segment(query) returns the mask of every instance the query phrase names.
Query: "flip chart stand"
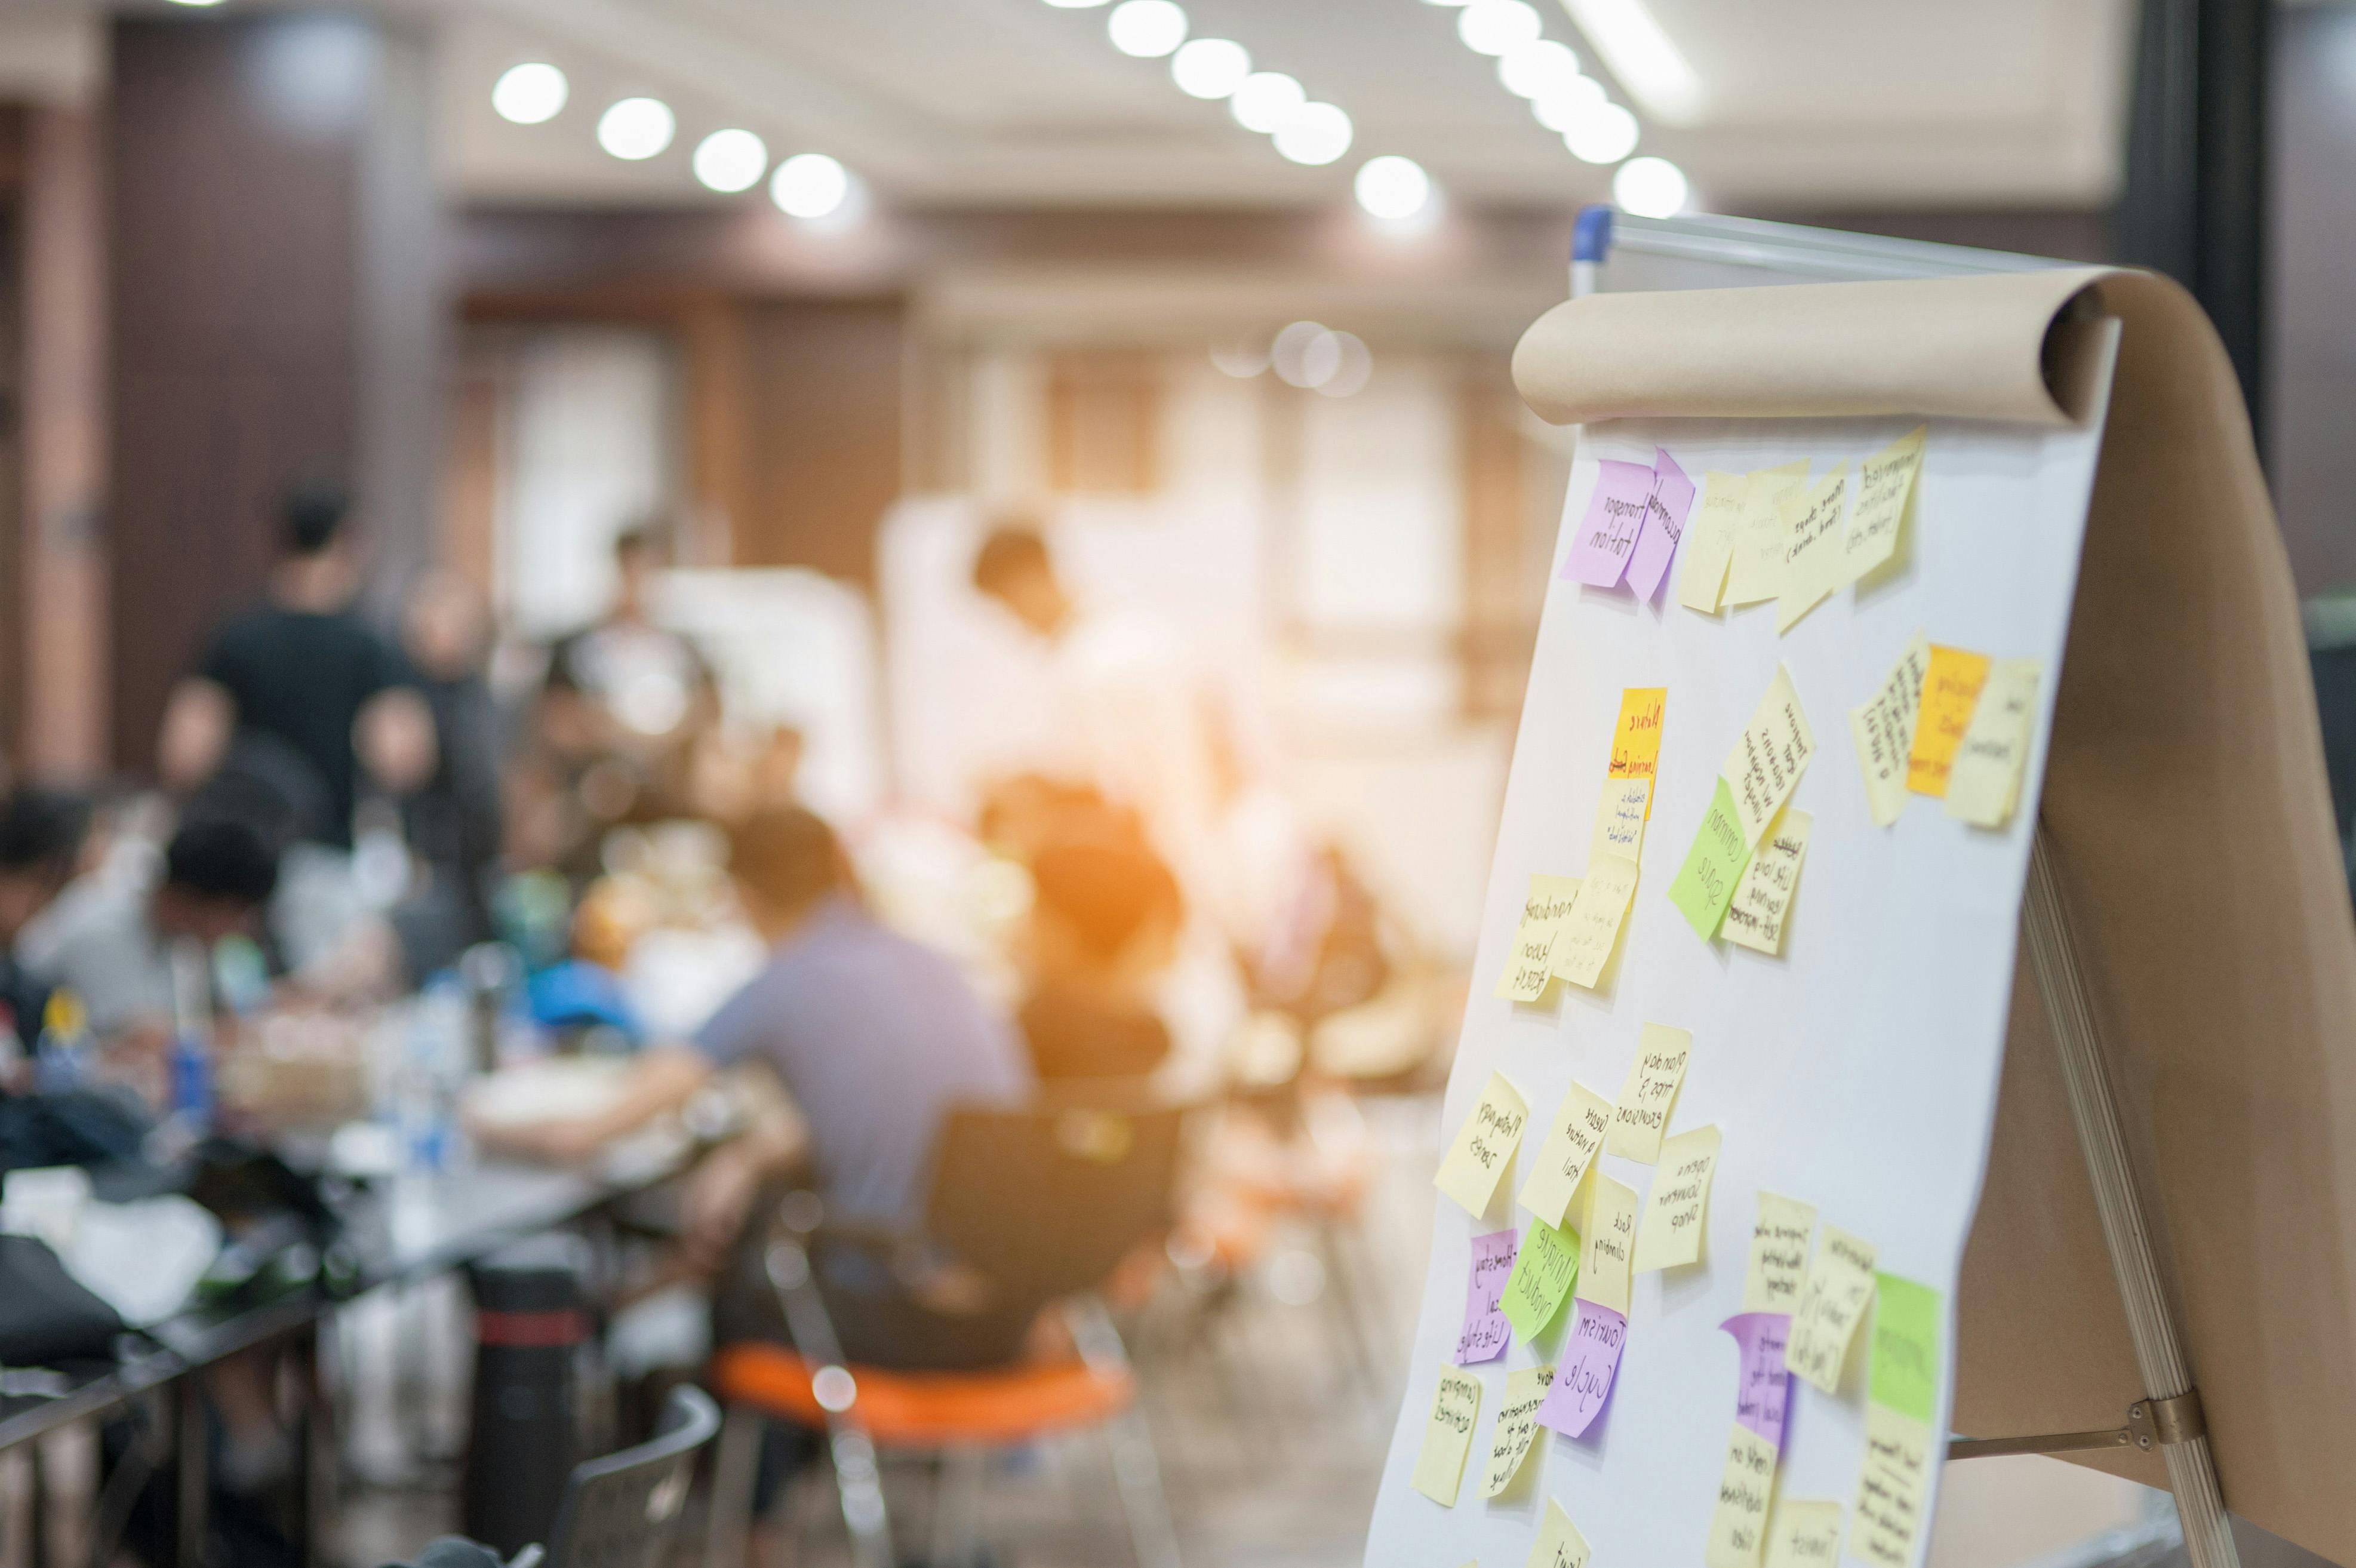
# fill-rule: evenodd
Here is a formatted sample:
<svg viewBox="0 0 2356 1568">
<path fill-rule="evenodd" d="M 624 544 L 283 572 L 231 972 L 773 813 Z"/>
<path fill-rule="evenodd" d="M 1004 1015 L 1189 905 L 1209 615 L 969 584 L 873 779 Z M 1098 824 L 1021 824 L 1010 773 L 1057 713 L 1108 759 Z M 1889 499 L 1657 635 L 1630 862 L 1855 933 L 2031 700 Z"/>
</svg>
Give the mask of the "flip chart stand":
<svg viewBox="0 0 2356 1568">
<path fill-rule="evenodd" d="M 2159 1275 L 2147 1226 L 2136 1189 L 2077 944 L 2062 899 L 2049 840 L 2040 828 L 2033 843 L 2022 913 L 2024 941 L 2052 1028 L 2073 1121 L 2088 1169 L 2147 1397 L 2129 1406 L 2126 1425 L 2109 1431 L 1950 1442 L 1950 1458 L 2082 1451 L 2115 1447 L 2158 1448 L 2166 1465 L 2192 1568 L 2239 1568 L 2197 1393 Z"/>
</svg>

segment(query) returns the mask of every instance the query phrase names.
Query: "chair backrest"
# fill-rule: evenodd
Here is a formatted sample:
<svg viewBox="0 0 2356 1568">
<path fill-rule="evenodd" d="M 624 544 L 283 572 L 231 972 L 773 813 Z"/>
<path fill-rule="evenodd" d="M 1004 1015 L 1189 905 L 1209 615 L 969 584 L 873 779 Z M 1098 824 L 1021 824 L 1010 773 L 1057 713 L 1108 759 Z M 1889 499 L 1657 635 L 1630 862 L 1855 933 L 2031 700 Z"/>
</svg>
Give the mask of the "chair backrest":
<svg viewBox="0 0 2356 1568">
<path fill-rule="evenodd" d="M 543 1568 L 656 1568 L 682 1515 L 697 1454 L 717 1433 L 721 1416 L 712 1400 L 700 1389 L 683 1385 L 670 1393 L 659 1433 L 648 1442 L 576 1466 L 570 1477 L 552 1532 Z"/>
<path fill-rule="evenodd" d="M 927 1238 L 989 1278 L 1002 1296 L 1046 1301 L 1101 1284 L 1130 1250 L 1171 1223 L 1183 1109 L 1168 1105 L 1052 1104 L 1018 1109 L 960 1107 L 946 1119 L 937 1146 L 926 1227 Z"/>
</svg>

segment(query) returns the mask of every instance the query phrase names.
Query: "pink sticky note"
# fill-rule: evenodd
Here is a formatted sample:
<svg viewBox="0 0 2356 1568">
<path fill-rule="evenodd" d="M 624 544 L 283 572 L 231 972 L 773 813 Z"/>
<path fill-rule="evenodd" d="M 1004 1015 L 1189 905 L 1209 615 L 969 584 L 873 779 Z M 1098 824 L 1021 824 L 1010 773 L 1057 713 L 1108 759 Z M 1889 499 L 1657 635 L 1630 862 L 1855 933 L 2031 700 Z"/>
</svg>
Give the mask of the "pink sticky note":
<svg viewBox="0 0 2356 1568">
<path fill-rule="evenodd" d="M 1684 470 L 1665 449 L 1657 448 L 1654 467 L 1655 486 L 1647 501 L 1644 525 L 1627 565 L 1626 581 L 1641 600 L 1652 600 L 1665 579 L 1695 496 L 1695 488 Z"/>
<path fill-rule="evenodd" d="M 1736 1418 L 1739 1423 L 1781 1450 L 1787 1411 L 1790 1377 L 1784 1359 L 1790 1323 L 1788 1315 L 1753 1311 L 1729 1318 L 1719 1326 L 1735 1338 L 1740 1354 Z"/>
<path fill-rule="evenodd" d="M 1599 462 L 1600 476 L 1587 512 L 1578 525 L 1560 577 L 1597 586 L 1612 586 L 1621 582 L 1644 520 L 1655 480 L 1654 470 L 1639 464 L 1606 459 Z"/>
<path fill-rule="evenodd" d="M 1565 1345 L 1554 1380 L 1536 1416 L 1537 1423 L 1574 1438 L 1580 1437 L 1590 1429 L 1610 1398 L 1625 1338 L 1626 1322 L 1623 1314 L 1583 1298 L 1578 1301 L 1578 1317 Z"/>
<path fill-rule="evenodd" d="M 1473 1238 L 1465 1320 L 1453 1360 L 1460 1367 L 1489 1361 L 1502 1353 L 1509 1341 L 1510 1325 L 1499 1304 L 1516 1258 L 1517 1234 L 1509 1230 Z"/>
</svg>

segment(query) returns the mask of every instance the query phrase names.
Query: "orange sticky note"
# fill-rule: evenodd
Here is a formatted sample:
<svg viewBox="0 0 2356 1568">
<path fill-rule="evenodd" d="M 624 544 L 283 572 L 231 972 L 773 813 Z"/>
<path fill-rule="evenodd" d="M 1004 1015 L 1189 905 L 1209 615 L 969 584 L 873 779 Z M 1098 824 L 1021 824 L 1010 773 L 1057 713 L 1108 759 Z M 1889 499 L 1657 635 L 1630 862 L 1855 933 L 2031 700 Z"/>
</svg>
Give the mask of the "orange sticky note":
<svg viewBox="0 0 2356 1568">
<path fill-rule="evenodd" d="M 1987 655 L 1933 643 L 1931 650 L 1908 767 L 1907 787 L 1914 792 L 1938 797 L 1945 795 L 1950 770 L 1990 666 Z"/>
<path fill-rule="evenodd" d="M 1655 778 L 1665 706 L 1666 688 L 1625 688 L 1612 741 L 1608 779 Z M 1649 822 L 1650 799 L 1646 800 L 1644 818 Z"/>
</svg>

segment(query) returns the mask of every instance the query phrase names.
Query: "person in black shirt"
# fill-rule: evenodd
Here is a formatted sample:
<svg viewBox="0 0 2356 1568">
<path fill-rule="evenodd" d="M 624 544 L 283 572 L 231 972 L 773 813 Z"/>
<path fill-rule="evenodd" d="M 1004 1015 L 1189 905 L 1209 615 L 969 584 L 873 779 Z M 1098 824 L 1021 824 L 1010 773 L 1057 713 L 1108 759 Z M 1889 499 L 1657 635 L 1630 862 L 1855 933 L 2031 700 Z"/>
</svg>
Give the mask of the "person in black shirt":
<svg viewBox="0 0 2356 1568">
<path fill-rule="evenodd" d="M 178 684 L 168 702 L 159 741 L 159 765 L 167 784 L 186 793 L 230 773 L 278 801 L 288 820 L 283 837 L 348 847 L 361 774 L 390 793 L 402 794 L 432 777 L 435 761 L 433 716 L 396 650 L 353 612 L 359 574 L 347 523 L 348 499 L 339 489 L 306 485 L 292 492 L 282 509 L 283 549 L 263 603 L 220 626 L 191 674 Z"/>
</svg>

